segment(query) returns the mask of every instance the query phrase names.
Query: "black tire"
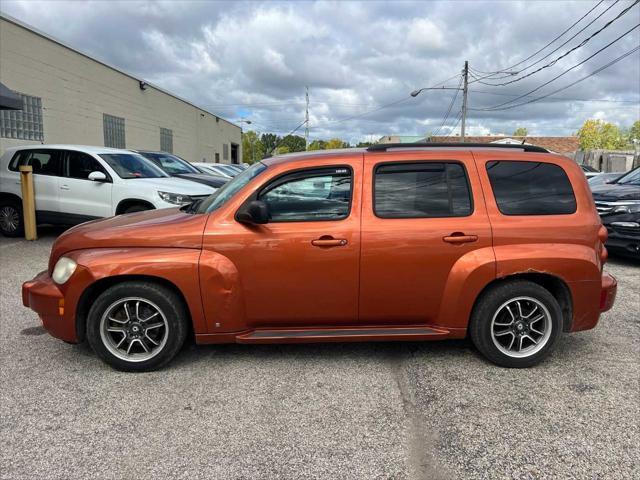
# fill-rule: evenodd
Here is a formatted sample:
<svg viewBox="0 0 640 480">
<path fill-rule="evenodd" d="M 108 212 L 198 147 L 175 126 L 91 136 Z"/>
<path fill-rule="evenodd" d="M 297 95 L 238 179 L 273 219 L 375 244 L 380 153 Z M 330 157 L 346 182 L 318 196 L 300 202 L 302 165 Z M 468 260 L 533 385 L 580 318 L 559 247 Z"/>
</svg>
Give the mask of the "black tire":
<svg viewBox="0 0 640 480">
<path fill-rule="evenodd" d="M 503 283 L 492 288 L 483 294 L 476 304 L 472 313 L 469 328 L 470 337 L 478 350 L 490 361 L 499 366 L 511 368 L 527 368 L 539 363 L 550 354 L 562 331 L 563 320 L 562 311 L 556 299 L 548 290 L 533 282 L 521 280 L 515 280 Z M 521 304 L 526 311 L 531 310 L 528 320 L 534 320 L 541 315 L 544 317 L 536 322 L 543 322 L 542 329 L 539 323 L 529 322 L 526 317 L 520 317 L 516 307 L 509 301 Z M 515 342 L 514 351 L 509 350 L 511 342 Z M 522 351 L 517 351 L 518 345 L 522 340 Z M 494 327 L 494 314 L 499 326 Z M 514 306 L 515 316 L 508 310 Z M 532 332 L 545 332 L 542 336 Z M 494 337 L 492 330 L 500 335 Z M 513 325 L 505 326 L 510 320 Z M 534 331 L 529 330 L 535 324 Z M 495 343 L 501 344 L 500 349 Z M 548 335 L 546 328 L 550 328 Z M 539 342 L 534 344 L 536 338 Z"/>
<path fill-rule="evenodd" d="M 5 199 L 0 201 L 0 232 L 7 237 L 20 237 L 24 236 L 23 209 L 20 201 L 13 199 Z"/>
<path fill-rule="evenodd" d="M 92 305 L 87 318 L 87 338 L 92 348 L 100 358 L 117 370 L 133 372 L 156 370 L 164 366 L 176 355 L 183 345 L 188 331 L 188 311 L 181 298 L 172 290 L 152 282 L 140 281 L 127 281 L 113 286 L 102 293 Z M 109 327 L 126 331 L 125 333 L 106 331 Z M 126 317 L 121 315 L 120 320 L 107 320 L 126 312 Z M 129 344 L 133 344 L 130 354 L 123 351 Z M 122 337 L 124 343 L 120 350 L 116 344 Z M 153 313 L 156 308 L 159 313 L 145 319 L 141 318 Z M 142 350 L 143 345 L 150 349 L 150 354 Z M 140 310 L 136 316 L 136 301 Z M 144 325 L 155 329 L 147 331 Z M 155 318 L 152 324 L 150 318 Z M 164 324 L 158 327 L 158 323 Z M 149 358 L 144 357 L 154 355 Z"/>
<path fill-rule="evenodd" d="M 129 207 L 125 209 L 123 213 L 125 214 L 139 212 L 149 210 L 153 209 L 152 208 L 146 205 L 141 204 L 137 204 Z"/>
</svg>

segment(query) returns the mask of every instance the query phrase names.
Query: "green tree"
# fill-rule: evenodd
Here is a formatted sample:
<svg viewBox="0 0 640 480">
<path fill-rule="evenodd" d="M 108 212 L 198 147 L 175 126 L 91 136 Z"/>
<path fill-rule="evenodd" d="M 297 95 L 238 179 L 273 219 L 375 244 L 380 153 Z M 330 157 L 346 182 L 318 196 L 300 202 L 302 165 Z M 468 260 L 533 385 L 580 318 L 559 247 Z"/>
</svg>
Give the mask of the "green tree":
<svg viewBox="0 0 640 480">
<path fill-rule="evenodd" d="M 309 150 L 324 150 L 326 147 L 326 142 L 323 140 L 315 140 L 309 143 Z"/>
<path fill-rule="evenodd" d="M 522 127 L 518 127 L 513 133 L 512 135 L 515 136 L 520 136 L 525 137 L 527 136 L 528 132 L 527 128 Z"/>
<path fill-rule="evenodd" d="M 289 147 L 285 145 L 281 145 L 276 148 L 274 154 L 278 155 L 279 154 L 283 154 L 290 153 L 290 151 Z"/>
<path fill-rule="evenodd" d="M 640 141 L 640 120 L 634 122 L 632 126 L 630 128 L 628 134 L 628 142 L 629 144 L 633 144 L 633 139 Z"/>
<path fill-rule="evenodd" d="M 283 138 L 279 144 L 279 146 L 286 146 L 289 152 L 298 152 L 305 151 L 306 145 L 304 137 L 296 135 L 288 135 Z"/>
<path fill-rule="evenodd" d="M 577 133 L 580 141 L 580 145 L 582 150 L 600 149 L 613 150 L 624 148 L 627 143 L 620 130 L 616 125 L 601 120 L 589 119 L 583 125 Z"/>
<path fill-rule="evenodd" d="M 261 142 L 264 148 L 265 154 L 272 153 L 277 146 L 280 140 L 280 137 L 274 134 L 270 133 L 266 133 L 261 136 Z"/>
<path fill-rule="evenodd" d="M 345 148 L 349 146 L 348 143 L 343 142 L 341 139 L 337 138 L 333 138 L 333 139 L 328 140 L 325 145 L 325 149 L 336 149 Z"/>
<path fill-rule="evenodd" d="M 253 131 L 246 131 L 242 137 L 242 150 L 243 162 L 250 164 L 260 160 L 264 157 L 265 153 L 264 147 L 257 133 Z"/>
</svg>

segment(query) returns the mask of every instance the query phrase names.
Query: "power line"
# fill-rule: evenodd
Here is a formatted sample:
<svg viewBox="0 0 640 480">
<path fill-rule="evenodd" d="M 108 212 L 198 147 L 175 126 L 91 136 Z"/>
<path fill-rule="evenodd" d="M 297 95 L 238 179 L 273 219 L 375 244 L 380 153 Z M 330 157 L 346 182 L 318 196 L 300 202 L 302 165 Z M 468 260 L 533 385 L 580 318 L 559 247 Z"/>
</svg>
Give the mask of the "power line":
<svg viewBox="0 0 640 480">
<path fill-rule="evenodd" d="M 495 86 L 505 86 L 525 79 L 541 71 L 554 65 L 559 61 L 585 45 L 592 39 L 605 30 L 617 20 L 626 14 L 632 8 L 640 2 L 640 0 L 636 0 L 633 4 L 623 10 L 614 18 L 605 24 L 605 25 L 578 44 L 553 60 L 539 68 L 525 75 L 503 83 L 490 83 L 477 80 L 472 81 L 472 83 L 479 82 L 486 85 Z M 520 73 L 538 63 L 549 56 L 552 52 L 531 65 L 521 70 Z"/>
<path fill-rule="evenodd" d="M 432 131 L 430 135 L 437 135 L 441 131 L 445 124 L 452 110 L 454 104 L 460 91 L 460 87 L 463 81 L 463 77 L 461 75 L 458 83 L 456 91 L 449 104 L 448 109 L 440 126 L 434 131 Z"/>
<path fill-rule="evenodd" d="M 586 62 L 613 45 L 620 40 L 639 27 L 640 27 L 640 23 L 633 27 L 582 61 L 574 65 L 550 80 L 542 84 L 530 91 L 504 103 L 480 109 L 474 109 L 477 110 L 498 110 L 502 107 L 527 96 L 537 91 L 555 81 Z"/>
<path fill-rule="evenodd" d="M 636 104 L 640 100 L 624 100 L 602 99 L 588 99 L 566 98 L 553 99 L 553 100 L 560 101 L 589 102 L 612 103 L 632 103 Z M 520 94 L 512 94 L 490 91 L 483 90 L 469 89 L 469 92 L 499 96 L 512 97 L 518 97 Z M 528 98 L 531 95 L 527 95 Z"/>
<path fill-rule="evenodd" d="M 590 14 L 602 4 L 605 0 L 601 0 L 581 17 L 575 22 L 561 33 L 540 49 L 535 52 L 529 56 L 519 62 L 512 65 L 506 68 L 493 72 L 493 75 L 500 73 L 502 73 L 522 64 L 540 53 L 558 40 Z M 481 73 L 492 73 L 490 72 L 478 72 Z"/>
<path fill-rule="evenodd" d="M 475 110 L 494 111 L 505 110 L 533 103 L 548 97 L 554 95 L 571 87 L 597 74 L 636 52 L 640 50 L 640 46 L 638 46 L 597 69 L 588 75 L 577 80 L 569 84 L 546 95 L 532 99 L 528 101 L 517 104 L 511 105 L 501 108 L 492 108 L 472 109 Z M 523 98 L 521 96 L 517 98 Z"/>
</svg>

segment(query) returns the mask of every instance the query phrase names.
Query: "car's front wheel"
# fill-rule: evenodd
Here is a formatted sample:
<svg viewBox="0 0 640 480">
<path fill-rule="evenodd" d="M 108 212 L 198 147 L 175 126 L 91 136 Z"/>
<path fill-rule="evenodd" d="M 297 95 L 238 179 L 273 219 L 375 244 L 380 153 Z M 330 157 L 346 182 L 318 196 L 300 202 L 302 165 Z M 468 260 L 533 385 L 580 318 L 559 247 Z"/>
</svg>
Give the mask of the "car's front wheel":
<svg viewBox="0 0 640 480">
<path fill-rule="evenodd" d="M 187 332 L 187 310 L 181 298 L 172 290 L 152 282 L 135 281 L 120 283 L 105 290 L 95 301 L 89 312 L 87 320 L 87 338 L 94 351 L 107 363 L 118 370 L 129 371 L 148 371 L 160 368 L 168 363 L 177 353 L 183 345 Z"/>
<path fill-rule="evenodd" d="M 533 282 L 518 280 L 504 283 L 491 289 L 480 298 L 473 312 L 470 324 L 470 336 L 474 344 L 483 355 L 497 365 L 514 368 L 522 368 L 536 365 L 550 353 L 562 330 L 562 311 L 556 299 L 548 290 Z"/>
</svg>

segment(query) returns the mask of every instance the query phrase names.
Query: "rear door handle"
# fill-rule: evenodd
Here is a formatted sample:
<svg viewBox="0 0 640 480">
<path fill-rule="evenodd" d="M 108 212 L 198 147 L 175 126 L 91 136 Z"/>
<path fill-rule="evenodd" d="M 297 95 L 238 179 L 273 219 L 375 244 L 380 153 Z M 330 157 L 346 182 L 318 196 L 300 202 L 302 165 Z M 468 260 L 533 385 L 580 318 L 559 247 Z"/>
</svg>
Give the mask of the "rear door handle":
<svg viewBox="0 0 640 480">
<path fill-rule="evenodd" d="M 348 243 L 346 239 L 336 239 L 332 237 L 328 236 L 323 236 L 318 239 L 311 240 L 311 245 L 319 247 L 325 247 L 344 246 Z"/>
<path fill-rule="evenodd" d="M 61 185 L 60 188 L 62 190 L 70 190 L 69 186 L 67 185 Z"/>
<path fill-rule="evenodd" d="M 469 243 L 474 242 L 478 240 L 478 235 L 466 235 L 460 232 L 455 232 L 450 235 L 443 237 L 443 241 L 449 243 L 456 244 Z"/>
</svg>

